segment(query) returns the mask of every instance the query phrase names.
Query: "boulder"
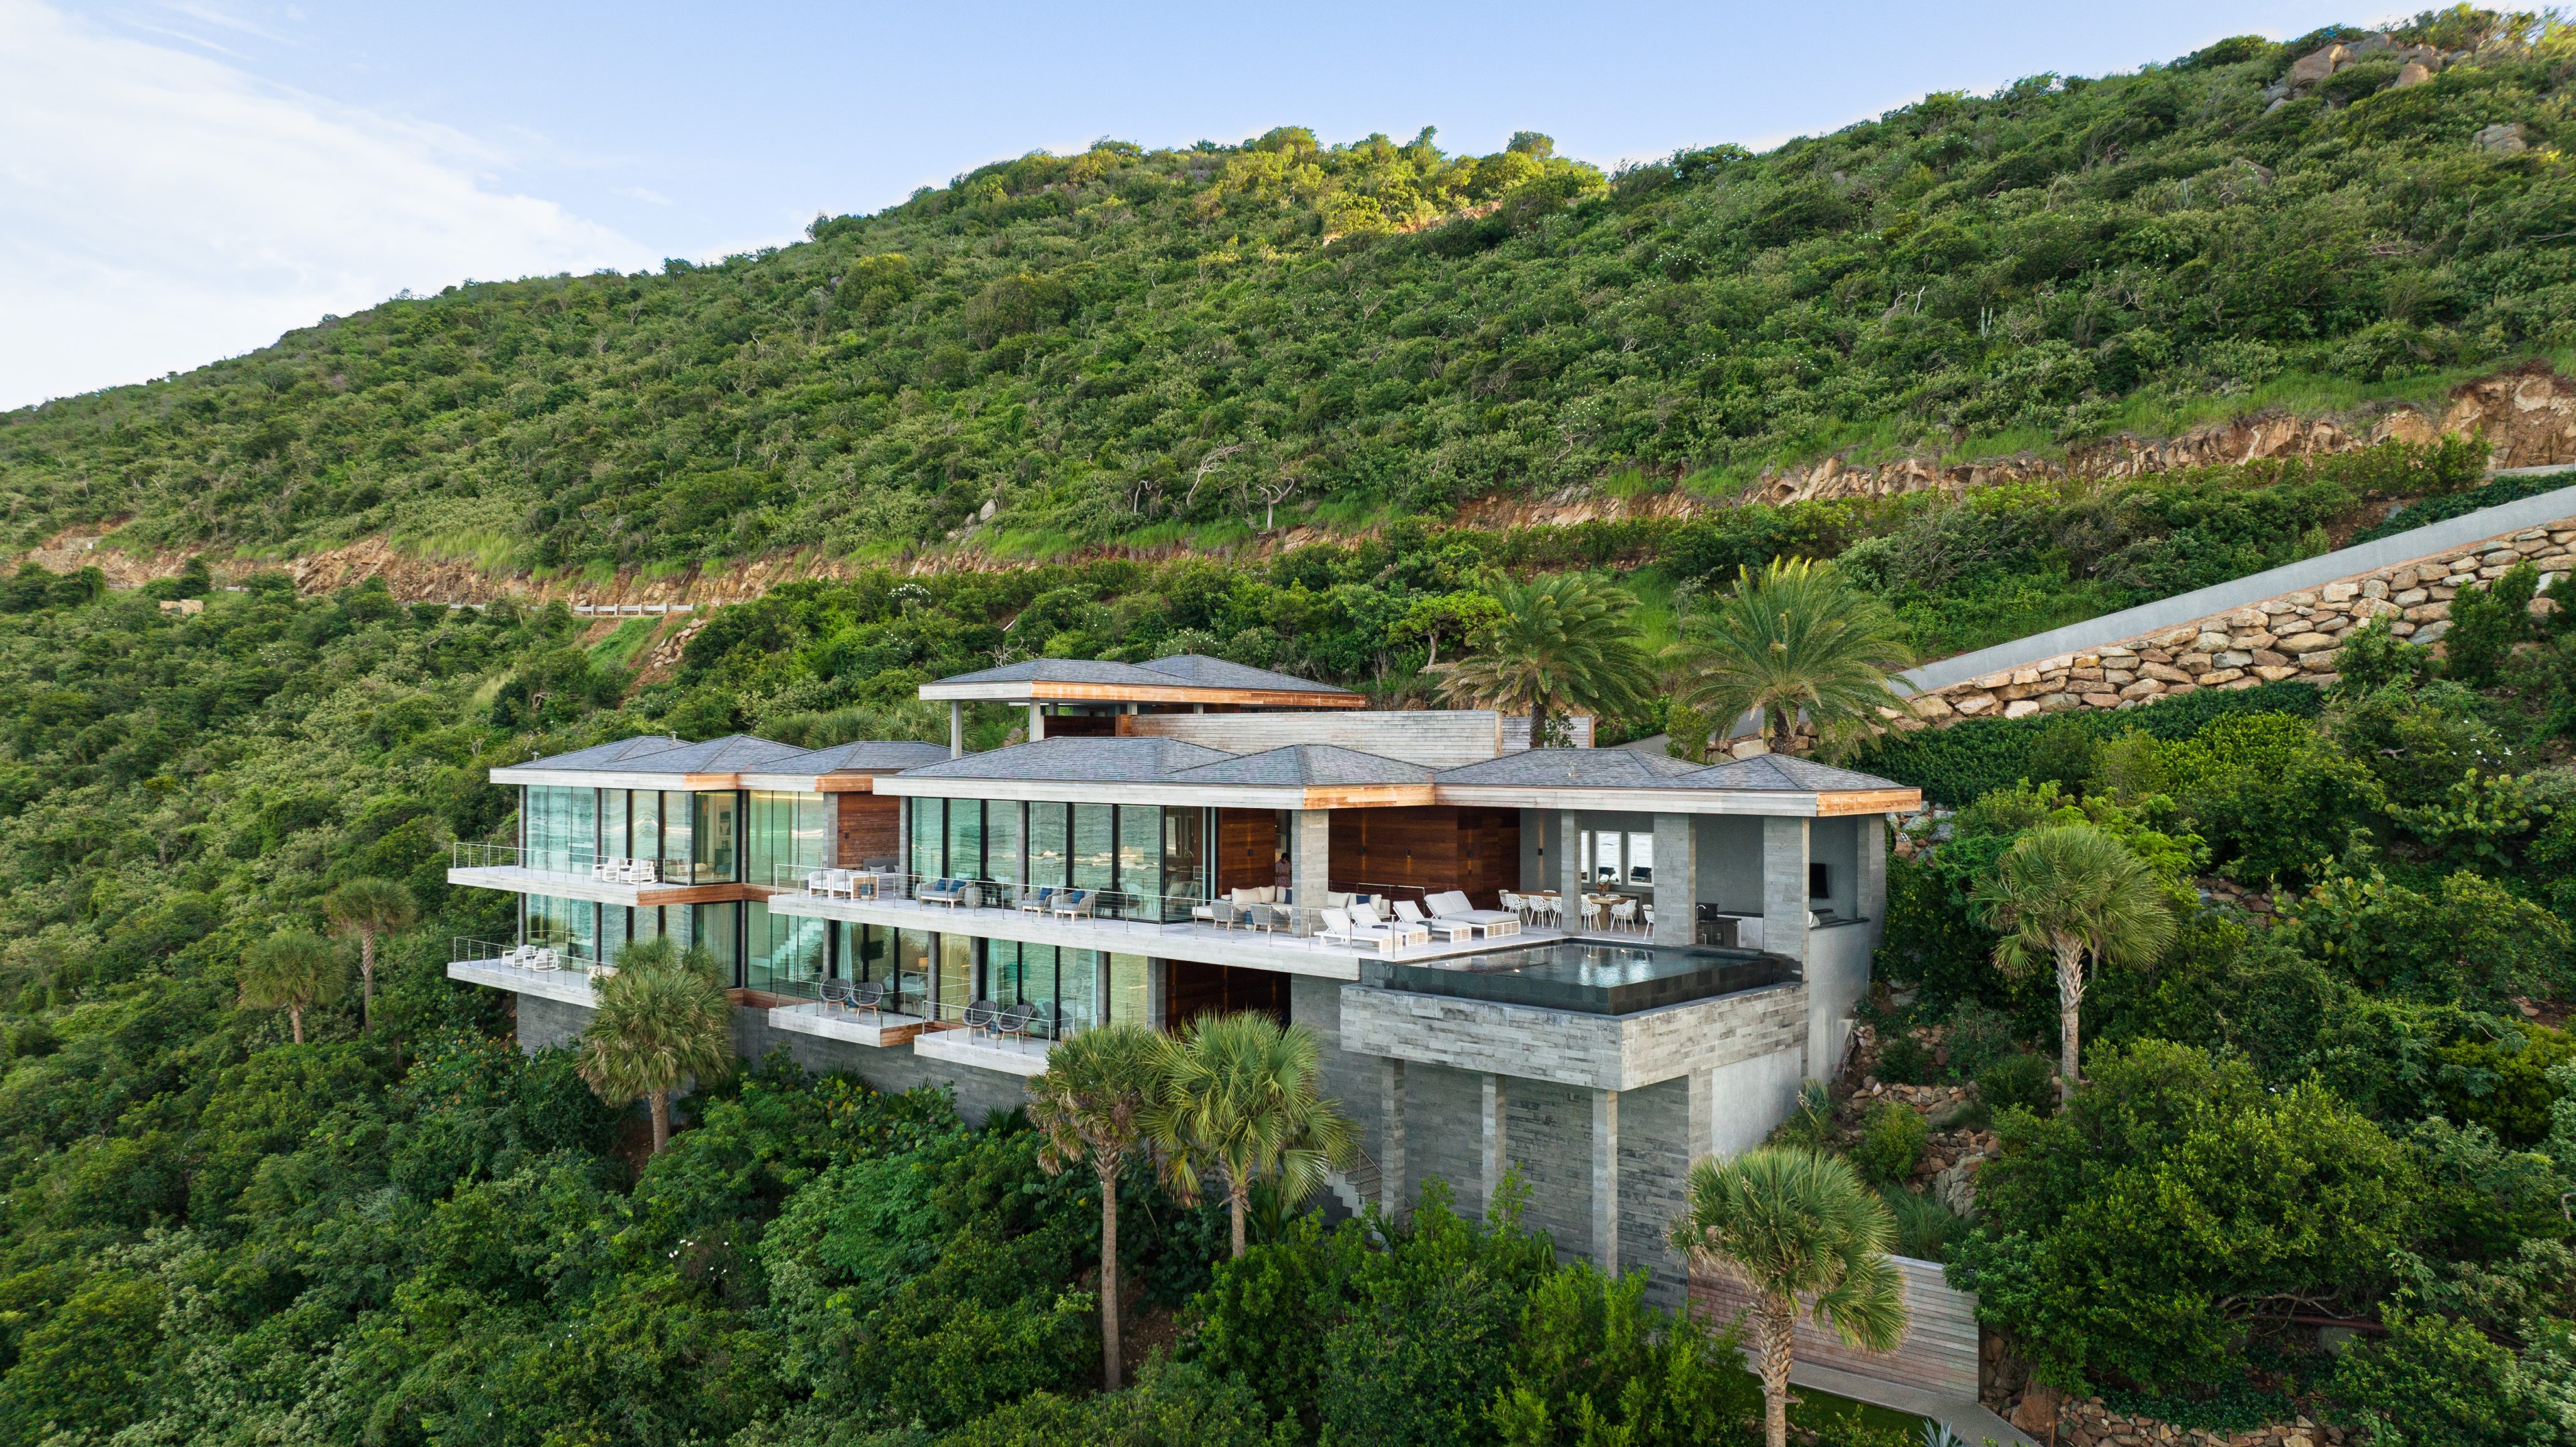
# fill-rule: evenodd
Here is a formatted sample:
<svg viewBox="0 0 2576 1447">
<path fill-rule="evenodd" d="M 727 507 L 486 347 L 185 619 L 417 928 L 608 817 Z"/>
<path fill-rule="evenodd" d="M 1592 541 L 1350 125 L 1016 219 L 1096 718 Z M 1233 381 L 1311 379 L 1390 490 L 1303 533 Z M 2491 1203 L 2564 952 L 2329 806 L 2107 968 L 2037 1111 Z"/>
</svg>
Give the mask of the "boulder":
<svg viewBox="0 0 2576 1447">
<path fill-rule="evenodd" d="M 2326 585 L 2321 591 L 2322 602 L 2329 604 L 2348 602 L 2360 595 L 2360 585 L 2350 582 L 2337 582 Z"/>
<path fill-rule="evenodd" d="M 2405 609 L 2403 615 L 2406 621 L 2420 623 L 2447 620 L 2450 614 L 2451 604 L 2447 600 L 2424 603 Z"/>
<path fill-rule="evenodd" d="M 2309 653 L 2300 658 L 2299 667 L 2303 672 L 2318 673 L 2330 671 L 2336 668 L 2340 650 L 2329 650 Z"/>
<path fill-rule="evenodd" d="M 2182 669 L 2166 663 L 2152 662 L 2143 665 L 2139 671 L 2145 680 L 2152 680 L 2170 684 L 2187 684 L 2191 682 L 2191 675 Z"/>
<path fill-rule="evenodd" d="M 2042 711 L 2041 705 L 2037 702 L 2027 699 L 2018 699 L 2007 703 L 2004 708 L 2004 718 L 2015 719 L 2033 716 Z"/>
<path fill-rule="evenodd" d="M 2151 698 L 2163 692 L 2166 685 L 2153 679 L 2142 679 L 2124 686 L 2119 692 L 2118 697 L 2125 699 Z"/>
<path fill-rule="evenodd" d="M 2472 134 L 2472 144 L 2479 151 L 2494 154 L 2514 154 L 2527 150 L 2526 129 L 2520 122 L 2491 124 Z"/>
<path fill-rule="evenodd" d="M 1956 710 L 1948 700 L 1938 693 L 1926 693 L 1917 696 L 1910 701 L 1910 705 L 1917 716 L 1926 719 L 1934 719 L 1955 716 Z"/>
<path fill-rule="evenodd" d="M 2295 634 L 2278 641 L 2277 651 L 2290 655 L 2305 655 L 2334 647 L 2334 639 L 2325 633 L 2314 631 Z"/>
<path fill-rule="evenodd" d="M 1952 706 L 1957 714 L 1972 717 L 1994 710 L 1998 702 L 1991 694 L 1973 693 L 1956 699 Z"/>
<path fill-rule="evenodd" d="M 2410 641 L 2420 645 L 2429 645 L 2439 640 L 2448 631 L 2450 624 L 2446 618 L 2421 624 L 2413 634 Z"/>
<path fill-rule="evenodd" d="M 2009 1417 L 2011 1425 L 2025 1433 L 2053 1441 L 2057 1430 L 2062 1398 L 2057 1389 L 2038 1383 L 2032 1383 Z M 2331 48 L 2340 51 L 2340 46 Z"/>
<path fill-rule="evenodd" d="M 2337 67 L 2348 58 L 2349 52 L 2342 44 L 2331 44 L 2294 61 L 2282 79 L 2293 88 L 2312 85 L 2332 75 Z"/>
<path fill-rule="evenodd" d="M 2296 667 L 2267 665 L 2254 668 L 2252 672 L 2265 681 L 2276 682 L 2299 676 L 2300 669 Z"/>
</svg>

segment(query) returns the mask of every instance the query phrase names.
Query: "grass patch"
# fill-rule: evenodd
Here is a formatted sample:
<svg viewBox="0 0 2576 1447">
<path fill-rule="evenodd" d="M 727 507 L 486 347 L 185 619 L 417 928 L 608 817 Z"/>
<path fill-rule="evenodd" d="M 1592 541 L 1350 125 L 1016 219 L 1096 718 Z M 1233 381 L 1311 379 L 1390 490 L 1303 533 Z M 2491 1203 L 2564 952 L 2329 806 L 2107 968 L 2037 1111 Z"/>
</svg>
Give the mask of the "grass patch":
<svg viewBox="0 0 2576 1447">
<path fill-rule="evenodd" d="M 395 546 L 417 558 L 429 561 L 466 561 L 485 572 L 513 570 L 519 541 L 508 535 L 478 529 L 435 530 L 396 540 Z"/>
<path fill-rule="evenodd" d="M 644 651 L 665 620 L 661 618 L 636 617 L 623 620 L 609 634 L 588 647 L 588 655 L 597 664 L 621 668 L 629 667 L 636 656 Z"/>
<path fill-rule="evenodd" d="M 1675 640 L 1678 617 L 1674 602 L 1675 585 L 1673 579 L 1659 568 L 1650 565 L 1629 573 L 1619 579 L 1620 585 L 1638 597 L 1638 607 L 1633 617 L 1638 630 L 1640 644 L 1650 655 L 1659 652 Z"/>
<path fill-rule="evenodd" d="M 1793 1387 L 1794 1400 L 1788 1416 L 1794 1426 L 1814 1431 L 1835 1423 L 1849 1423 L 1856 1419 L 1858 1425 L 1876 1431 L 1892 1431 L 1904 1434 L 1909 1439 L 1919 1439 L 1926 1417 L 1807 1388 Z"/>
</svg>

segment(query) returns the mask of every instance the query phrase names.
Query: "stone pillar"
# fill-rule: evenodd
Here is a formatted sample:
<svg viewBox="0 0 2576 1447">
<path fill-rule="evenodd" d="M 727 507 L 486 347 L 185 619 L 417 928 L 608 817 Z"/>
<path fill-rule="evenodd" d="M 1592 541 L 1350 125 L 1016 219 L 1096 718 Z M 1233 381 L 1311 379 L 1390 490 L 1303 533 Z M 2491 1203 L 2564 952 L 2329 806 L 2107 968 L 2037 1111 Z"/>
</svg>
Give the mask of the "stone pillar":
<svg viewBox="0 0 2576 1447">
<path fill-rule="evenodd" d="M 1868 922 L 1866 927 L 1873 950 L 1883 942 L 1889 829 L 1893 816 L 1871 815 L 1857 819 L 1857 875 L 1854 909 Z"/>
<path fill-rule="evenodd" d="M 1811 821 L 1803 817 L 1764 817 L 1763 822 L 1763 909 L 1762 948 L 1768 952 L 1783 955 L 1803 965 L 1807 958 Z"/>
<path fill-rule="evenodd" d="M 912 803 L 909 796 L 897 796 L 897 811 L 896 870 L 897 874 L 908 874 L 912 868 L 911 843 L 911 821 Z M 912 892 L 908 883 L 901 890 L 903 897 L 909 897 Z"/>
<path fill-rule="evenodd" d="M 1615 1278 L 1620 1270 L 1619 1215 L 1619 1092 L 1596 1088 L 1592 1094 L 1592 1233 L 1595 1262 L 1602 1272 Z M 1659 851 L 1657 868 L 1662 867 Z"/>
<path fill-rule="evenodd" d="M 1167 1028 L 1167 962 L 1161 958 L 1148 958 L 1147 966 L 1147 1026 L 1159 1031 Z"/>
<path fill-rule="evenodd" d="M 1508 1106 L 1507 1077 L 1488 1072 L 1480 1075 L 1481 1097 L 1481 1212 L 1491 1212 L 1509 1165 L 1507 1133 L 1507 1112 Z"/>
<path fill-rule="evenodd" d="M 1581 928 L 1581 895 L 1586 892 L 1580 837 L 1580 815 L 1574 811 L 1560 811 L 1557 816 L 1558 824 L 1556 844 L 1558 855 L 1553 875 L 1563 906 L 1562 920 L 1567 931 L 1574 932 Z"/>
<path fill-rule="evenodd" d="M 949 712 L 951 759 L 963 757 L 962 701 L 951 700 Z"/>
<path fill-rule="evenodd" d="M 1655 914 L 1652 942 L 1661 945 L 1690 945 L 1696 940 L 1697 877 L 1695 815 L 1658 813 L 1654 817 L 1653 899 Z"/>
<path fill-rule="evenodd" d="M 1378 1165 L 1381 1179 L 1381 1206 L 1390 1221 L 1400 1217 L 1408 1195 L 1405 1108 L 1405 1061 L 1383 1057 L 1380 1062 L 1382 1116 Z"/>
<path fill-rule="evenodd" d="M 1293 903 L 1301 912 L 1319 910 L 1325 906 L 1325 894 L 1329 887 L 1330 843 L 1330 813 L 1326 810 L 1298 810 L 1291 813 L 1290 863 Z M 1300 916 L 1298 928 L 1302 933 L 1314 917 L 1309 912 Z"/>
<path fill-rule="evenodd" d="M 1043 740 L 1045 736 L 1043 705 L 1032 701 L 1028 706 L 1029 714 L 1028 741 L 1035 742 Z"/>
<path fill-rule="evenodd" d="M 1687 1077 L 1687 1099 L 1685 1153 L 1686 1166 L 1692 1166 L 1713 1153 L 1715 1129 L 1715 1072 L 1704 1068 L 1692 1070 Z"/>
</svg>

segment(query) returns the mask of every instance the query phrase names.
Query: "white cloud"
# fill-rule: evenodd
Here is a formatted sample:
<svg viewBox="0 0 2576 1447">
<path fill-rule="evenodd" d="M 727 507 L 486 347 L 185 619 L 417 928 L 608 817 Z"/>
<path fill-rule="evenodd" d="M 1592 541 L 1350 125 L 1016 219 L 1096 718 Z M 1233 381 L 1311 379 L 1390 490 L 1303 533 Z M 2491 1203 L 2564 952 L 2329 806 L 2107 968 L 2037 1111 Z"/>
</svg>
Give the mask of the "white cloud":
<svg viewBox="0 0 2576 1447">
<path fill-rule="evenodd" d="M 140 379 L 254 349 L 327 313 L 352 313 L 406 288 L 428 293 L 458 281 L 646 264 L 640 246 L 549 201 L 495 191 L 476 170 L 498 160 L 463 137 L 283 92 L 214 59 L 102 31 L 33 0 L 0 0 L 0 409 Z"/>
</svg>

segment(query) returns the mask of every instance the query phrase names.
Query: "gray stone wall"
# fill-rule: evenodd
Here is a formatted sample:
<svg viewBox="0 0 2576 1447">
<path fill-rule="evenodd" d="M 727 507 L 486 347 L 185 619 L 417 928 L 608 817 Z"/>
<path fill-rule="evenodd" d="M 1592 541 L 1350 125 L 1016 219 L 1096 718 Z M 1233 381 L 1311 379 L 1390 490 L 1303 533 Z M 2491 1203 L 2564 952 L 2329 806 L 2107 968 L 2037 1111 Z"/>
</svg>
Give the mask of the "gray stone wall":
<svg viewBox="0 0 2576 1447">
<path fill-rule="evenodd" d="M 960 1116 L 970 1124 L 981 1124 L 989 1114 L 1025 1105 L 1026 1097 L 1022 1077 L 920 1057 L 907 1046 L 875 1048 L 774 1028 L 767 1023 L 765 1008 L 737 1008 L 734 1013 L 735 1051 L 746 1060 L 755 1060 L 777 1045 L 786 1045 L 791 1058 L 809 1071 L 852 1074 L 876 1090 L 897 1093 L 925 1085 L 945 1084 L 953 1086 Z"/>
<path fill-rule="evenodd" d="M 1418 1200 L 1423 1181 L 1436 1177 L 1448 1182 L 1460 1213 L 1479 1217 L 1484 1209 L 1479 1164 L 1481 1100 L 1479 1078 L 1475 1073 L 1424 1065 L 1408 1065 L 1406 1072 L 1407 1166 L 1404 1198 L 1408 1204 Z"/>
<path fill-rule="evenodd" d="M 1340 1099 L 1344 1113 L 1357 1125 L 1363 1148 L 1374 1160 L 1384 1161 L 1380 1125 L 1382 1094 L 1377 1058 L 1347 1052 L 1342 1048 L 1339 992 L 1342 987 L 1336 982 L 1308 977 L 1290 977 L 1290 1019 L 1312 1030 L 1319 1038 L 1323 1095 Z"/>
<path fill-rule="evenodd" d="M 586 1027 L 595 1011 L 589 1008 L 526 994 L 515 995 L 516 1037 L 523 1051 L 530 1052 L 572 1044 Z"/>
<path fill-rule="evenodd" d="M 1688 1082 L 1676 1080 L 1623 1093 L 1620 1103 L 1620 1237 L 1622 1270 L 1644 1267 L 1649 1273 L 1648 1301 L 1667 1308 L 1679 1308 L 1687 1298 L 1687 1266 L 1665 1241 L 1671 1224 L 1686 1206 L 1687 1178 Z"/>
<path fill-rule="evenodd" d="M 1847 1035 L 1846 1023 L 1867 989 L 1871 959 L 1870 932 L 1866 926 L 1852 923 L 1808 931 L 1806 974 L 1810 1012 L 1807 1048 L 1807 1074 L 1829 1078 L 1840 1068 Z"/>
<path fill-rule="evenodd" d="M 1592 1253 L 1591 1208 L 1591 1091 L 1517 1078 L 1509 1083 L 1508 1153 L 1531 1194 L 1524 1221 L 1528 1227 L 1551 1233 L 1560 1261 L 1588 1260 Z"/>
</svg>

